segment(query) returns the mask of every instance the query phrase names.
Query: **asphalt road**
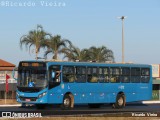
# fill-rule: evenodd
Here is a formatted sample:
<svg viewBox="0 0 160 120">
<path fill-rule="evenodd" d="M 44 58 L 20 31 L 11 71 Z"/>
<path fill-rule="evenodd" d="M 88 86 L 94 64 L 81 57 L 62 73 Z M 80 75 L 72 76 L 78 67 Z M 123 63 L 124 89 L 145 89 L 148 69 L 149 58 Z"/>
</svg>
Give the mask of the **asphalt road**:
<svg viewBox="0 0 160 120">
<path fill-rule="evenodd" d="M 121 109 L 113 109 L 111 105 L 107 104 L 108 105 L 104 105 L 99 108 L 90 108 L 86 105 L 78 105 L 74 107 L 76 108 L 69 110 L 63 110 L 58 106 L 51 105 L 46 107 L 46 108 L 42 110 L 40 109 L 36 109 L 36 107 L 35 106 L 31 106 L 23 108 L 19 107 L 0 107 L 0 117 L 2 117 L 2 112 L 6 114 L 5 112 L 12 113 L 21 113 L 25 114 L 36 113 L 40 113 L 42 117 L 43 116 L 110 116 L 112 117 L 116 116 L 133 117 L 131 116 L 140 117 L 138 116 L 146 117 L 150 116 L 151 117 L 160 117 L 160 104 L 127 104 L 125 108 Z"/>
</svg>

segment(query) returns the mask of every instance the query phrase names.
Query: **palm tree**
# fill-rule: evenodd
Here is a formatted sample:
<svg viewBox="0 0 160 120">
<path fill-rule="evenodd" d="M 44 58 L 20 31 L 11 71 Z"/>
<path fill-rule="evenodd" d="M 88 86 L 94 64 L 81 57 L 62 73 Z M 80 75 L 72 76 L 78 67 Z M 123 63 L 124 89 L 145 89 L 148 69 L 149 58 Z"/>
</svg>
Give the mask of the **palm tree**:
<svg viewBox="0 0 160 120">
<path fill-rule="evenodd" d="M 29 51 L 30 53 L 30 48 L 33 46 L 35 46 L 36 59 L 37 61 L 38 53 L 40 50 L 40 48 L 45 48 L 46 46 L 47 40 L 46 42 L 48 34 L 50 37 L 50 34 L 44 31 L 42 26 L 41 25 L 37 25 L 37 29 L 35 30 L 33 30 L 29 31 L 28 35 L 23 35 L 20 39 L 20 47 L 22 50 L 22 46 L 25 45 L 27 50 L 28 46 L 29 47 Z"/>
<path fill-rule="evenodd" d="M 92 61 L 103 62 L 110 61 L 114 61 L 114 56 L 112 51 L 108 49 L 104 46 L 98 47 L 98 48 L 94 46 L 90 47 L 89 50 L 90 56 L 89 57 L 91 58 L 88 58 Z"/>
<path fill-rule="evenodd" d="M 56 35 L 56 36 L 51 37 L 47 44 L 47 51 L 46 51 L 44 56 L 47 56 L 49 53 L 53 53 L 54 54 L 52 58 L 56 60 L 58 59 L 58 54 L 64 53 L 64 52 L 68 47 L 68 46 L 73 44 L 68 40 L 66 39 L 62 39 L 60 35 Z"/>
<path fill-rule="evenodd" d="M 68 48 L 63 50 L 65 51 L 63 53 L 65 54 L 64 58 L 68 58 L 69 61 L 73 61 L 77 60 L 82 61 L 92 61 L 103 62 L 110 61 L 114 61 L 114 59 L 113 52 L 105 47 L 106 46 L 98 47 L 98 48 L 93 46 L 88 49 L 84 49 L 80 50 L 78 47 L 74 47 L 73 45 Z"/>
<path fill-rule="evenodd" d="M 70 48 L 64 49 L 64 53 L 63 51 L 64 55 L 64 58 L 68 58 L 69 61 L 77 61 L 75 60 L 83 61 L 87 61 L 88 59 L 88 53 L 87 55 L 88 49 L 86 49 L 80 50 L 79 48 L 72 45 L 73 46 L 68 47 Z"/>
</svg>

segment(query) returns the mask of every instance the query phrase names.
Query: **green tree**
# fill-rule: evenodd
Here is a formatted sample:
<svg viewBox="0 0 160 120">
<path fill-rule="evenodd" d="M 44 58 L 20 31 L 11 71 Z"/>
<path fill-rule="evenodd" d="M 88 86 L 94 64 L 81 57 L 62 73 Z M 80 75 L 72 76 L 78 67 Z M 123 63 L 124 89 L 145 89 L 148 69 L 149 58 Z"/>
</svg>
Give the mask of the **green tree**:
<svg viewBox="0 0 160 120">
<path fill-rule="evenodd" d="M 63 53 L 65 54 L 64 58 L 68 58 L 69 61 L 73 61 L 77 60 L 82 61 L 95 61 L 100 62 L 113 61 L 114 63 L 114 59 L 113 52 L 105 47 L 105 46 L 98 47 L 98 48 L 94 46 L 93 46 L 88 49 L 83 49 L 81 50 L 77 47 L 71 46 L 68 48 L 63 50 L 65 51 Z"/>
<path fill-rule="evenodd" d="M 64 53 L 64 52 L 68 47 L 69 46 L 73 44 L 68 40 L 66 39 L 62 39 L 60 35 L 56 35 L 56 36 L 51 37 L 48 42 L 47 45 L 47 51 L 46 51 L 44 56 L 46 56 L 50 53 L 54 54 L 53 55 L 53 57 L 52 58 L 56 60 L 58 59 L 58 54 L 60 54 Z"/>
<path fill-rule="evenodd" d="M 64 58 L 68 58 L 69 61 L 73 61 L 77 60 L 82 61 L 87 61 L 88 59 L 88 49 L 86 49 L 80 50 L 79 48 L 72 45 L 73 46 L 68 47 L 70 48 L 64 49 L 64 53 L 63 51 L 64 55 Z"/>
<path fill-rule="evenodd" d="M 88 52 L 89 54 L 89 59 L 93 61 L 101 62 L 112 61 L 114 62 L 114 56 L 112 50 L 107 49 L 105 46 L 98 47 L 98 48 L 94 46 L 90 47 L 88 51 L 90 52 Z"/>
<path fill-rule="evenodd" d="M 37 29 L 35 30 L 28 31 L 30 32 L 26 35 L 23 35 L 20 39 L 20 47 L 22 50 L 22 46 L 25 45 L 27 50 L 27 48 L 29 48 L 29 52 L 30 52 L 30 48 L 33 46 L 35 46 L 35 48 L 36 60 L 38 57 L 38 53 L 40 50 L 40 48 L 45 48 L 47 43 L 47 38 L 48 34 L 50 37 L 50 34 L 44 31 L 42 26 L 41 25 L 37 25 Z"/>
</svg>

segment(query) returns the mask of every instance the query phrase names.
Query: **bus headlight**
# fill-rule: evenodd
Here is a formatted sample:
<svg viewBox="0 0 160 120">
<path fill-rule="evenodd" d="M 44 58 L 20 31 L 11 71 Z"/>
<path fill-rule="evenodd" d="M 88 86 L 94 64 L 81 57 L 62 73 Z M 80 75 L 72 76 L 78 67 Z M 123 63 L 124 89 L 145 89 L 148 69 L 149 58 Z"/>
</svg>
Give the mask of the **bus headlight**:
<svg viewBox="0 0 160 120">
<path fill-rule="evenodd" d="M 38 98 L 40 98 L 46 95 L 47 93 L 48 92 L 43 92 L 45 93 L 41 93 L 39 96 L 38 94 Z"/>
</svg>

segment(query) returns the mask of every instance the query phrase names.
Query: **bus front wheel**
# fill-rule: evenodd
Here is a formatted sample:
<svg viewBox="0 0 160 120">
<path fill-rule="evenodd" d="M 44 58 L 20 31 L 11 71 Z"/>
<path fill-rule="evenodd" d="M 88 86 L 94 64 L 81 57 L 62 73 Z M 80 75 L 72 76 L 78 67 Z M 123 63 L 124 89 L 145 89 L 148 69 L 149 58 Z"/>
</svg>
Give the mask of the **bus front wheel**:
<svg viewBox="0 0 160 120">
<path fill-rule="evenodd" d="M 123 94 L 118 94 L 116 99 L 115 108 L 119 108 L 118 109 L 125 107 L 125 95 Z"/>
<path fill-rule="evenodd" d="M 64 97 L 62 107 L 62 109 L 71 109 L 72 107 L 72 99 L 70 95 L 68 94 L 67 93 Z"/>
</svg>

